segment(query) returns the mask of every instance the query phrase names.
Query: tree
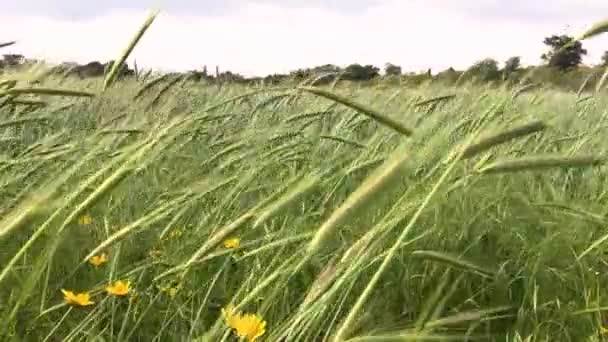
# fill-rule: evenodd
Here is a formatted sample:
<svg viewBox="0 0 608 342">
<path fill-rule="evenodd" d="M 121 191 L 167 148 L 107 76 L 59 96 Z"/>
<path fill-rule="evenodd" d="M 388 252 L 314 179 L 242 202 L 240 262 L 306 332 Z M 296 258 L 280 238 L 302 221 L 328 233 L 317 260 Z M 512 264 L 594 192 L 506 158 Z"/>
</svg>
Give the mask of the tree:
<svg viewBox="0 0 608 342">
<path fill-rule="evenodd" d="M 460 71 L 456 71 L 453 67 L 449 67 L 448 69 L 438 72 L 434 77 L 435 80 L 437 80 L 448 83 L 452 84 L 458 80 L 462 74 L 464 72 Z"/>
<path fill-rule="evenodd" d="M 119 77 L 132 76 L 135 74 L 134 70 L 133 70 L 129 68 L 127 63 L 123 61 L 123 63 L 119 69 L 119 74 L 118 72 Z M 102 71 L 102 75 L 110 71 L 115 61 L 114 60 L 110 60 L 103 65 L 104 69 L 104 71 Z"/>
<path fill-rule="evenodd" d="M 546 45 L 550 48 L 549 52 L 542 55 L 541 57 L 550 67 L 554 67 L 562 71 L 566 71 L 576 67 L 582 62 L 582 56 L 587 54 L 587 50 L 583 49 L 581 41 L 574 42 L 574 38 L 564 35 L 558 36 L 553 34 L 553 36 L 545 38 L 544 43 Z"/>
<path fill-rule="evenodd" d="M 476 63 L 469 69 L 469 73 L 477 76 L 483 81 L 491 81 L 496 80 L 500 78 L 500 72 L 498 66 L 498 62 L 491 58 L 487 58 Z"/>
<path fill-rule="evenodd" d="M 94 61 L 83 65 L 79 66 L 72 71 L 82 78 L 95 77 L 100 77 L 104 75 L 105 65 L 98 61 Z"/>
<path fill-rule="evenodd" d="M 372 65 L 363 66 L 359 64 L 352 64 L 345 68 L 345 73 L 343 78 L 347 80 L 358 81 L 367 81 L 379 76 L 379 68 Z"/>
<path fill-rule="evenodd" d="M 296 80 L 302 80 L 310 76 L 311 72 L 310 69 L 299 69 L 297 70 L 293 71 L 289 74 Z"/>
<path fill-rule="evenodd" d="M 521 65 L 521 61 L 520 57 L 516 56 L 517 57 L 512 57 L 510 58 L 505 62 L 504 71 L 505 74 L 508 75 L 520 69 Z"/>
<path fill-rule="evenodd" d="M 315 79 L 315 84 L 317 85 L 328 84 L 334 81 L 337 76 L 341 71 L 341 67 L 331 64 L 326 64 L 308 68 L 301 68 L 290 72 L 287 76 L 295 80 L 300 81 L 306 79 Z M 277 78 L 273 76 L 273 80 Z"/>
<path fill-rule="evenodd" d="M 386 63 L 384 69 L 385 75 L 388 76 L 399 76 L 402 74 L 402 70 L 400 66 L 395 65 L 391 63 Z"/>
<path fill-rule="evenodd" d="M 317 75 L 325 74 L 330 73 L 339 73 L 341 68 L 337 66 L 332 64 L 324 64 L 326 65 L 317 66 L 311 69 L 312 72 Z"/>
<path fill-rule="evenodd" d="M 16 67 L 24 63 L 26 58 L 22 55 L 18 54 L 5 54 L 4 56 L 3 54 L 4 65 L 8 66 L 9 67 Z"/>
<path fill-rule="evenodd" d="M 604 66 L 608 67 L 608 51 L 605 51 L 602 57 L 602 60 L 601 65 Z"/>
<path fill-rule="evenodd" d="M 216 81 L 219 81 L 229 83 L 241 83 L 245 81 L 245 77 L 237 73 L 234 73 L 230 71 L 224 71 L 226 72 L 218 73 L 216 77 Z M 219 67 L 218 69 L 215 71 L 219 71 Z"/>
</svg>

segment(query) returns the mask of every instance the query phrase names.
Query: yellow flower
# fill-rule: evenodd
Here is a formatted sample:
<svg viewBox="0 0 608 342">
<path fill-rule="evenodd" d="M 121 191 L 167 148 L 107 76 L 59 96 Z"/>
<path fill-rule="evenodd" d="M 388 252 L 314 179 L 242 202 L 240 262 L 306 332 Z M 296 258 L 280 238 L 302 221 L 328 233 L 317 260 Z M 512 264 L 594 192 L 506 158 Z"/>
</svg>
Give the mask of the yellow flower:
<svg viewBox="0 0 608 342">
<path fill-rule="evenodd" d="M 102 253 L 101 255 L 97 255 L 90 258 L 89 263 L 96 267 L 98 267 L 103 264 L 108 262 L 108 258 L 106 253 Z"/>
<path fill-rule="evenodd" d="M 228 321 L 230 316 L 231 317 L 234 316 L 236 313 L 233 305 L 231 303 L 224 308 L 221 309 L 222 315 L 224 318 L 224 319 Z"/>
<path fill-rule="evenodd" d="M 79 293 L 77 294 L 71 291 L 70 291 L 63 289 L 61 290 L 64 295 L 64 300 L 67 304 L 77 306 L 89 306 L 94 304 L 94 302 L 90 300 L 90 295 L 87 293 Z"/>
<path fill-rule="evenodd" d="M 80 225 L 88 225 L 92 223 L 92 219 L 91 216 L 87 215 L 84 215 L 80 217 L 78 221 Z"/>
<path fill-rule="evenodd" d="M 224 241 L 224 243 L 223 243 L 225 248 L 231 249 L 240 247 L 240 239 L 236 238 L 232 238 Z"/>
<path fill-rule="evenodd" d="M 246 338 L 250 341 L 254 341 L 265 333 L 265 329 L 266 323 L 260 315 L 254 314 L 246 314 L 239 319 L 235 328 L 237 335 L 242 338 Z"/>
<path fill-rule="evenodd" d="M 106 290 L 108 294 L 116 296 L 125 296 L 129 294 L 130 290 L 130 281 L 128 281 L 124 282 L 120 280 L 115 282 L 114 281 L 114 285 L 110 284 L 110 286 L 106 287 Z"/>
<path fill-rule="evenodd" d="M 603 335 L 607 335 L 608 333 L 608 328 L 601 326 L 600 327 L 600 334 Z"/>
<path fill-rule="evenodd" d="M 259 314 L 248 314 L 242 315 L 234 310 L 233 306 L 229 305 L 226 309 L 222 309 L 222 314 L 228 326 L 231 327 L 240 338 L 247 338 L 248 341 L 254 341 L 265 333 L 265 329 L 266 323 Z"/>
</svg>

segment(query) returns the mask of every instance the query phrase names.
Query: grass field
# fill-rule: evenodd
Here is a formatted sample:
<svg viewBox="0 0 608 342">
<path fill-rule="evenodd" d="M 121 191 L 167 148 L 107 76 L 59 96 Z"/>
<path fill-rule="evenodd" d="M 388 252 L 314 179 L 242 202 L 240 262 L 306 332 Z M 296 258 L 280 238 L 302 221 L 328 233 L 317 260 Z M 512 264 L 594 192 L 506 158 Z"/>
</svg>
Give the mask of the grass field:
<svg viewBox="0 0 608 342">
<path fill-rule="evenodd" d="M 603 162 L 608 98 L 601 96 L 580 96 L 540 89 L 523 92 L 467 86 L 449 88 L 430 84 L 416 89 L 339 86 L 323 91 L 343 97 L 331 99 L 315 87 L 291 89 L 208 86 L 171 80 L 146 88 L 134 81 L 125 81 L 95 98 L 35 95 L 48 105 L 35 107 L 28 96 L 17 97 L 2 108 L 2 221 L 0 235 L 0 312 L 6 341 L 236 341 L 236 336 L 220 313 L 231 304 L 244 313 L 257 313 L 266 323 L 262 341 L 318 341 L 337 337 L 361 341 L 446 340 L 481 339 L 502 341 L 599 340 L 607 294 L 605 257 L 607 180 Z M 50 78 L 39 88 L 95 90 L 103 80 L 73 81 Z M 63 291 L 90 292 L 93 304 L 82 307 L 65 303 Z M 111 296 L 105 288 L 116 280 L 131 281 L 127 296 Z"/>
<path fill-rule="evenodd" d="M 452 87 L 429 83 L 415 88 L 340 84 L 320 88 L 310 84 L 277 88 L 194 83 L 179 77 L 155 81 L 93 79 L 79 81 L 53 76 L 32 87 L 27 80 L 34 72 L 5 74 L 0 84 L 0 340 L 6 341 L 237 341 L 240 335 L 245 341 L 601 341 L 608 330 L 608 264 L 606 260 L 608 181 L 605 163 L 608 99 L 603 92 L 579 94 L 536 88 L 481 87 L 465 83 Z"/>
</svg>

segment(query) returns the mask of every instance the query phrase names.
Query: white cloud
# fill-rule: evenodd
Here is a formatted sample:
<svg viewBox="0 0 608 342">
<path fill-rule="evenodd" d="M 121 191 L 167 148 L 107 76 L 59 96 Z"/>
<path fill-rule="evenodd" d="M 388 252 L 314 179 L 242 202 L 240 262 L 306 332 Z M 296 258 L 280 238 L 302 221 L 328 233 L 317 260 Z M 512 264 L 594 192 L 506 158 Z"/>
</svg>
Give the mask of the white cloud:
<svg viewBox="0 0 608 342">
<path fill-rule="evenodd" d="M 548 35 L 561 33 L 576 34 L 599 18 L 594 15 L 578 15 L 569 22 L 522 20 L 488 20 L 471 15 L 461 9 L 447 8 L 437 0 L 385 0 L 383 4 L 362 12 L 344 14 L 318 8 L 284 8 L 269 4 L 245 5 L 229 15 L 212 17 L 160 14 L 133 53 L 140 66 L 173 70 L 199 69 L 206 64 L 211 71 L 218 64 L 223 71 L 227 69 L 247 75 L 284 72 L 301 67 L 330 63 L 344 65 L 354 62 L 382 66 L 386 61 L 401 65 L 405 70 L 442 69 L 449 67 L 464 68 L 485 57 L 493 57 L 501 61 L 513 55 L 522 56 L 523 62 L 529 64 L 538 63 L 539 57 L 545 50 L 541 40 Z M 18 40 L 12 51 L 22 53 L 29 57 L 45 58 L 50 60 L 83 62 L 112 59 L 121 51 L 146 16 L 146 12 L 115 11 L 96 18 L 74 22 L 31 16 L 0 16 L 0 38 L 7 40 Z M 587 61 L 596 62 L 604 50 L 608 49 L 608 37 L 601 37 L 584 43 L 590 54 Z"/>
</svg>

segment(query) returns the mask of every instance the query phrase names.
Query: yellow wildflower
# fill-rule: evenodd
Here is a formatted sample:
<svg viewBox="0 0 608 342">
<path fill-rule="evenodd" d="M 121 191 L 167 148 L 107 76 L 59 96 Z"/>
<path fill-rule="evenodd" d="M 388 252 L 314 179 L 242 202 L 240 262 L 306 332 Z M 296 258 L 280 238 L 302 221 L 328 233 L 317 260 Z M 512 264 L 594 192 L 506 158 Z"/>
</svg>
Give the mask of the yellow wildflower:
<svg viewBox="0 0 608 342">
<path fill-rule="evenodd" d="M 79 293 L 77 294 L 72 291 L 68 291 L 68 290 L 63 289 L 61 290 L 64 295 L 64 300 L 67 304 L 77 306 L 89 306 L 94 304 L 94 302 L 90 300 L 90 296 L 89 293 Z"/>
<path fill-rule="evenodd" d="M 236 325 L 236 321 L 240 315 L 240 314 L 235 311 L 234 307 L 230 304 L 225 308 L 222 308 L 222 315 L 228 326 L 232 328 Z"/>
<path fill-rule="evenodd" d="M 101 253 L 103 254 L 94 256 L 89 259 L 89 263 L 96 267 L 100 267 L 99 266 L 108 262 L 108 258 L 106 253 Z"/>
<path fill-rule="evenodd" d="M 114 281 L 114 285 L 110 284 L 110 286 L 106 287 L 106 290 L 108 294 L 116 296 L 125 296 L 129 294 L 130 290 L 130 281 L 128 281 L 124 282 L 120 280 L 115 282 Z"/>
<path fill-rule="evenodd" d="M 237 335 L 242 338 L 246 338 L 250 341 L 254 341 L 265 333 L 265 329 L 266 323 L 260 315 L 254 314 L 246 314 L 239 319 L 235 328 Z"/>
<path fill-rule="evenodd" d="M 250 342 L 254 341 L 265 333 L 265 329 L 266 323 L 259 314 L 247 314 L 243 315 L 235 311 L 233 307 L 230 304 L 226 309 L 222 309 L 222 314 L 228 326 L 231 327 L 240 338 L 246 338 Z"/>
<path fill-rule="evenodd" d="M 232 249 L 240 247 L 240 239 L 236 238 L 232 238 L 224 241 L 224 243 L 223 243 L 225 248 Z"/>
<path fill-rule="evenodd" d="M 90 225 L 92 223 L 92 219 L 91 216 L 87 215 L 84 215 L 80 217 L 78 221 L 80 225 Z"/>
</svg>

